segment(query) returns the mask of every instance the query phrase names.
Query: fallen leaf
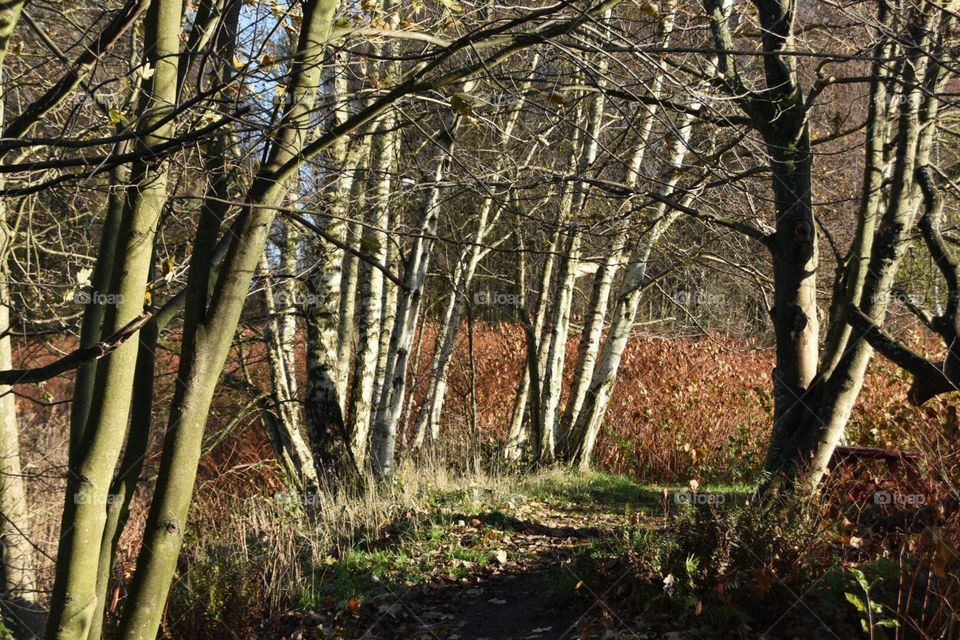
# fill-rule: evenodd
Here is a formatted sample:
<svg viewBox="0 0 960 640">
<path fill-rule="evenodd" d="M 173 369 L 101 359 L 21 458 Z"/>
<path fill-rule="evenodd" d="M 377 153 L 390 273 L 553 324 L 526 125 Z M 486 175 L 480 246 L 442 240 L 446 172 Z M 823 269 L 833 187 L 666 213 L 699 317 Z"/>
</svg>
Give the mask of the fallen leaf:
<svg viewBox="0 0 960 640">
<path fill-rule="evenodd" d="M 360 600 L 357 598 L 352 596 L 347 599 L 347 608 L 352 615 L 358 615 L 361 604 Z"/>
</svg>

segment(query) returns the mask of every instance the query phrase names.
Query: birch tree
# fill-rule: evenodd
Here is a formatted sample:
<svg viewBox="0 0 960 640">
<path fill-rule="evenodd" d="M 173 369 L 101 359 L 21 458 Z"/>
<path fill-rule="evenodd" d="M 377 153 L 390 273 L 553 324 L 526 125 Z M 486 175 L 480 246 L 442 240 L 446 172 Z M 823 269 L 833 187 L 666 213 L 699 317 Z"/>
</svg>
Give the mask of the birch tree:
<svg viewBox="0 0 960 640">
<path fill-rule="evenodd" d="M 393 320 L 382 379 L 383 385 L 376 411 L 371 449 L 374 473 L 379 476 L 389 476 L 394 470 L 397 432 L 406 391 L 406 380 L 411 344 L 419 318 L 423 289 L 431 259 L 432 238 L 436 233 L 439 216 L 440 186 L 448 167 L 458 125 L 464 115 L 452 107 L 444 116 L 440 130 L 434 137 L 433 142 L 437 147 L 436 154 L 428 173 L 431 185 L 425 193 L 414 228 L 414 235 L 403 266 L 403 287 L 398 289 L 395 316 L 391 318 L 385 314 L 384 318 Z M 462 86 L 462 93 L 469 94 L 474 86 L 474 81 L 469 81 Z"/>
<path fill-rule="evenodd" d="M 427 439 L 434 442 L 439 438 L 440 421 L 446 394 L 449 371 L 460 325 L 468 300 L 476 270 L 482 259 L 494 248 L 488 238 L 495 226 L 504 208 L 491 194 L 483 198 L 478 210 L 474 230 L 466 245 L 464 254 L 458 258 L 451 290 L 439 324 L 434 353 L 430 368 L 431 373 L 424 405 L 419 412 L 415 423 L 413 447 L 421 447 Z M 518 95 L 512 104 L 499 135 L 498 148 L 506 152 L 526 102 L 526 97 L 532 85 L 533 76 L 540 62 L 540 56 L 535 52 L 530 65 L 532 72 L 518 88 Z M 494 162 L 493 176 L 496 177 L 504 170 L 501 155 Z"/>
<path fill-rule="evenodd" d="M 361 280 L 358 292 L 359 302 L 358 340 L 351 407 L 351 443 L 355 458 L 362 469 L 367 458 L 371 420 L 374 414 L 373 408 L 375 376 L 380 348 L 381 315 L 384 292 L 384 279 L 382 271 L 366 263 L 361 269 Z M 382 168 L 391 166 L 395 147 L 393 139 L 396 116 L 391 112 L 383 117 L 378 124 L 371 157 L 371 165 L 382 169 L 370 175 L 373 182 L 371 193 L 368 197 L 368 208 L 367 225 L 360 241 L 360 249 L 379 265 L 386 269 L 386 234 L 382 231 L 388 223 L 388 208 L 393 176 Z"/>
<path fill-rule="evenodd" d="M 582 236 L 576 219 L 582 212 L 588 198 L 587 187 L 581 181 L 575 181 L 570 189 L 565 190 L 560 200 L 560 221 L 566 228 L 561 240 L 563 248 L 561 252 L 557 280 L 558 292 L 551 316 L 549 339 L 546 350 L 541 407 L 541 439 L 537 456 L 548 463 L 554 459 L 557 442 L 558 420 L 571 309 L 576 281 Z M 598 65 L 597 73 L 601 90 L 593 97 L 585 114 L 582 148 L 575 165 L 571 167 L 578 176 L 587 175 L 596 159 L 605 120 L 605 97 L 602 91 L 604 76 L 608 68 L 608 57 L 602 56 Z"/>
</svg>

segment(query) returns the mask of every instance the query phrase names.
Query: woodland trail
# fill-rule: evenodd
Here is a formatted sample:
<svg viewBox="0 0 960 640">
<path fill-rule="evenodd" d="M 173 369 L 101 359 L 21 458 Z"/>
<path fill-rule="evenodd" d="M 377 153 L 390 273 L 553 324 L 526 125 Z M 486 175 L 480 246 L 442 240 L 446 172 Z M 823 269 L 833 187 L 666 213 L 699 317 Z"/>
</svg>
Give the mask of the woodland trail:
<svg viewBox="0 0 960 640">
<path fill-rule="evenodd" d="M 654 638 L 641 632 L 632 616 L 616 612 L 608 601 L 626 586 L 613 574 L 600 576 L 584 569 L 581 560 L 609 536 L 622 535 L 627 507 L 623 502 L 592 503 L 545 501 L 525 498 L 507 514 L 498 509 L 469 514 L 449 513 L 444 517 L 449 533 L 442 546 L 430 548 L 432 577 L 415 583 L 380 580 L 381 591 L 357 606 L 350 616 L 316 614 L 311 621 L 302 620 L 299 629 L 283 636 L 292 640 L 319 638 L 346 638 L 366 640 L 571 640 L 602 638 Z M 489 557 L 489 563 L 469 559 Z"/>
<path fill-rule="evenodd" d="M 608 610 L 603 600 L 610 590 L 610 584 L 594 584 L 577 570 L 575 558 L 585 547 L 622 528 L 623 515 L 600 510 L 582 511 L 575 507 L 561 508 L 533 502 L 521 510 L 522 517 L 462 517 L 454 525 L 462 544 L 471 545 L 477 536 L 499 541 L 503 553 L 494 565 L 466 567 L 471 571 L 456 583 L 421 586 L 388 595 L 378 609 L 381 616 L 361 637 L 369 640 L 403 638 L 449 640 L 559 640 L 608 636 L 627 625 Z"/>
</svg>

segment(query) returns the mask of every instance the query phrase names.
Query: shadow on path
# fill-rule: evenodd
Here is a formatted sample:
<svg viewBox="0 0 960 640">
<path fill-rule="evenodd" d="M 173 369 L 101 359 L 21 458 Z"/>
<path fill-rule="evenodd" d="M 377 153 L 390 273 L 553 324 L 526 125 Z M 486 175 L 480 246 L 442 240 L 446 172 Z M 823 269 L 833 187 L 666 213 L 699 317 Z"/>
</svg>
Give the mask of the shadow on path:
<svg viewBox="0 0 960 640">
<path fill-rule="evenodd" d="M 366 632 L 363 638 L 436 638 L 440 640 L 512 640 L 528 639 L 556 640 L 580 637 L 576 625 L 591 606 L 590 602 L 574 593 L 574 585 L 557 573 L 562 568 L 557 565 L 492 576 L 475 584 L 429 588 L 417 594 L 416 598 L 402 598 L 384 612 L 384 616 Z M 569 587 L 566 594 L 557 592 L 558 583 Z"/>
</svg>

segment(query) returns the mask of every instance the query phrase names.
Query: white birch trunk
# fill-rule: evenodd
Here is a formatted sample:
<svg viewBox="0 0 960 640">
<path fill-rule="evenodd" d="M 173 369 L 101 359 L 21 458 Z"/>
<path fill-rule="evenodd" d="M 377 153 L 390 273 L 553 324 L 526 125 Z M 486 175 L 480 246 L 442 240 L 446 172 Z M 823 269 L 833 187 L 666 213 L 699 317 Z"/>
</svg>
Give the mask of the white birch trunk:
<svg viewBox="0 0 960 640">
<path fill-rule="evenodd" d="M 570 429 L 577 419 L 593 373 L 600 347 L 612 284 L 622 262 L 626 235 L 623 231 L 617 233 L 609 252 L 604 257 L 598 268 L 595 278 L 588 310 L 581 333 L 573 379 L 570 392 L 559 428 L 559 441 L 565 443 Z"/>
<path fill-rule="evenodd" d="M 509 461 L 516 461 L 521 457 L 523 449 L 529 438 L 529 432 L 524 428 L 531 383 L 528 367 L 524 366 L 521 375 L 520 385 L 516 394 L 503 455 Z M 548 298 L 551 287 L 556 256 L 556 251 L 559 241 L 559 230 L 552 237 L 546 251 L 537 302 L 537 313 L 532 326 L 538 342 L 538 371 L 543 371 L 545 365 L 547 352 L 545 348 L 546 344 L 543 333 L 548 309 Z"/>
<path fill-rule="evenodd" d="M 562 257 L 558 277 L 558 291 L 553 311 L 543 375 L 543 384 L 540 426 L 542 430 L 539 454 L 541 461 L 550 462 L 555 458 L 556 436 L 556 419 L 562 391 L 564 363 L 569 332 L 569 324 L 581 243 L 579 231 L 572 230 L 566 242 L 566 246 Z"/>
<path fill-rule="evenodd" d="M 297 392 L 295 355 L 292 346 L 298 343 L 295 339 L 296 323 L 293 307 L 296 294 L 295 281 L 289 274 L 277 286 L 272 282 L 266 256 L 262 260 L 264 308 L 267 314 L 264 330 L 264 337 L 271 377 L 272 390 L 270 408 L 273 418 L 265 424 L 274 447 L 292 481 L 296 482 L 300 490 L 307 494 L 316 493 L 320 487 L 314 457 L 305 434 L 305 424 Z M 286 239 L 281 262 L 282 267 L 289 266 L 289 250 L 296 247 L 296 234 L 289 234 Z"/>
<path fill-rule="evenodd" d="M 396 283 L 386 279 L 384 279 L 381 306 L 381 313 L 378 336 L 378 355 L 374 378 L 374 389 L 371 404 L 370 429 L 375 427 L 380 400 L 386 381 L 391 334 L 397 317 L 398 293 Z M 386 265 L 389 270 L 394 273 L 398 273 L 399 254 L 398 247 L 392 238 L 387 234 Z M 394 213 L 391 209 L 388 213 L 388 225 L 400 222 L 394 219 Z M 392 172 L 397 175 L 395 168 Z"/>
<path fill-rule="evenodd" d="M 359 258 L 352 252 L 344 252 L 343 257 L 337 342 L 338 375 L 337 380 L 337 396 L 343 403 L 341 407 L 345 416 L 349 405 L 347 398 L 348 383 L 352 368 L 356 326 L 356 308 L 360 269 Z M 365 202 L 365 189 L 366 181 L 365 170 L 369 153 L 369 143 L 365 143 L 367 148 L 361 151 L 360 162 L 355 173 L 351 194 L 351 202 L 357 203 L 353 210 L 359 215 Z M 355 220 L 348 223 L 345 240 L 348 246 L 355 248 L 359 246 L 362 233 L 362 225 Z"/>
<path fill-rule="evenodd" d="M 369 431 L 373 409 L 374 384 L 379 353 L 382 304 L 384 292 L 384 279 L 382 271 L 369 265 L 364 265 L 361 269 L 362 276 L 358 296 L 358 342 L 354 370 L 350 423 L 351 444 L 357 465 L 362 469 L 368 453 Z M 392 166 L 395 114 L 391 111 L 382 118 L 378 126 L 371 158 L 371 172 L 380 168 L 381 174 L 372 173 L 374 184 L 370 197 L 374 203 L 368 210 L 367 221 L 369 225 L 360 241 L 360 249 L 380 265 L 386 266 L 387 237 L 379 228 L 384 228 L 388 218 L 388 202 L 391 191 L 392 179 L 391 171 L 382 169 Z"/>
<path fill-rule="evenodd" d="M 341 477 L 344 472 L 353 468 L 351 443 L 344 419 L 344 399 L 341 393 L 341 338 L 345 340 L 344 321 L 339 315 L 343 305 L 341 299 L 341 270 L 345 262 L 344 251 L 336 244 L 345 242 L 346 225 L 353 185 L 357 180 L 358 166 L 362 161 L 367 137 L 348 149 L 346 137 L 342 137 L 332 147 L 328 155 L 336 171 L 335 177 L 327 180 L 328 190 L 325 195 L 330 215 L 320 216 L 317 223 L 334 241 L 328 242 L 319 237 L 314 239 L 311 272 L 307 282 L 309 294 L 306 298 L 305 313 L 307 328 L 307 370 L 306 415 L 307 427 L 317 462 L 329 477 Z M 339 124 L 348 118 L 348 90 L 342 63 L 332 66 L 334 93 L 333 121 Z M 348 321 L 352 328 L 352 316 Z"/>
<path fill-rule="evenodd" d="M 2 564 L 0 568 L 0 598 L 6 617 L 13 621 L 21 620 L 27 629 L 18 629 L 18 637 L 29 637 L 29 633 L 39 631 L 40 626 L 37 620 L 39 613 L 32 546 L 26 535 L 29 530 L 27 496 L 21 467 L 18 424 L 15 398 L 12 387 L 0 386 L 0 465 L 0 542 L 2 554 Z M 3 297 L 0 307 L 0 331 L 9 331 L 9 311 L 6 294 L 6 273 L 0 275 L 5 281 L 0 283 L 0 293 Z M 13 368 L 10 339 L 6 333 L 0 339 L 0 369 L 6 370 Z"/>
<path fill-rule="evenodd" d="M 379 477 L 389 476 L 394 470 L 397 431 L 406 388 L 407 367 L 411 343 L 418 320 L 424 285 L 431 258 L 432 238 L 436 233 L 440 207 L 439 202 L 441 190 L 440 184 L 445 175 L 453 145 L 453 136 L 461 117 L 453 108 L 444 117 L 443 128 L 436 142 L 439 146 L 431 173 L 432 186 L 428 190 L 423 203 L 415 233 L 407 256 L 404 272 L 405 290 L 399 292 L 395 318 L 390 338 L 382 389 L 377 408 L 372 441 L 373 471 Z M 469 92 L 474 84 L 469 81 L 462 91 Z"/>
<path fill-rule="evenodd" d="M 538 455 L 541 461 L 548 462 L 554 460 L 557 441 L 557 427 L 559 408 L 563 385 L 563 375 L 571 311 L 575 290 L 580 253 L 581 233 L 574 221 L 570 226 L 569 235 L 561 260 L 558 280 L 559 290 L 553 312 L 546 366 L 543 376 L 543 388 L 541 404 L 542 415 L 540 425 L 542 430 Z M 604 118 L 605 100 L 602 91 L 595 95 L 591 101 L 586 115 L 585 138 L 579 160 L 573 168 L 578 176 L 587 175 L 597 156 Z M 560 218 L 561 224 L 567 224 L 581 212 L 587 201 L 587 189 L 583 182 L 577 181 L 561 200 Z M 607 56 L 602 56 L 596 68 L 601 88 L 609 64 Z"/>
<path fill-rule="evenodd" d="M 354 462 L 358 471 L 365 470 L 369 450 L 370 427 L 374 416 L 378 364 L 380 359 L 381 330 L 385 296 L 388 282 L 380 270 L 364 263 L 358 271 L 359 281 L 356 298 L 357 325 L 350 408 L 349 436 Z M 357 245 L 363 253 L 385 269 L 388 264 L 388 238 L 384 230 L 390 227 L 390 199 L 397 160 L 397 111 L 389 109 L 375 121 L 367 172 L 369 179 L 362 197 L 373 204 L 366 208 L 366 226 L 359 226 L 360 234 Z M 392 82 L 400 70 L 398 61 L 390 61 L 370 73 L 378 75 L 381 81 Z M 384 13 L 390 15 L 390 28 L 397 28 L 400 17 L 394 0 L 381 0 Z M 338 354 L 347 358 L 353 341 L 344 332 L 339 339 Z M 388 60 L 392 46 L 388 43 L 373 49 Z M 341 359 L 340 370 L 347 369 Z"/>
<path fill-rule="evenodd" d="M 648 215 L 652 225 L 638 243 L 631 257 L 630 264 L 621 284 L 617 305 L 603 350 L 576 420 L 571 428 L 570 441 L 571 459 L 583 469 L 589 468 L 590 459 L 616 379 L 618 369 L 634 323 L 642 292 L 642 287 L 652 249 L 670 226 L 675 218 L 675 213 L 668 212 L 665 205 L 661 204 L 653 207 Z M 672 150 L 667 169 L 667 179 L 657 188 L 661 195 L 668 196 L 673 193 L 687 149 L 692 125 L 692 116 L 685 116 Z"/>
</svg>

